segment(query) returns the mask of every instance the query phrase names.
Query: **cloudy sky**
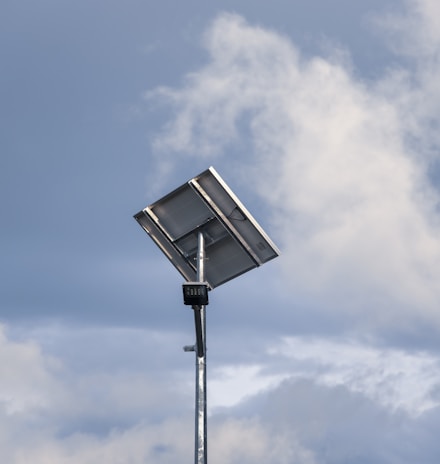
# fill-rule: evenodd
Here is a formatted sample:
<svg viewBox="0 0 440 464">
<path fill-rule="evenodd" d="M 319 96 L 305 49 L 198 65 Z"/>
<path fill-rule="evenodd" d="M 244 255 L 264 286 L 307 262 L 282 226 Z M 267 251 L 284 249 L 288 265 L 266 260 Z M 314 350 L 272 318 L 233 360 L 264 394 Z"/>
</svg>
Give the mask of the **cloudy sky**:
<svg viewBox="0 0 440 464">
<path fill-rule="evenodd" d="M 209 459 L 212 464 L 431 464 L 439 460 L 440 392 L 440 81 L 440 4 L 435 0 L 302 0 L 187 2 L 138 0 L 3 0 L 0 9 L 1 286 L 0 292 L 0 455 L 7 464 L 121 464 L 167 464 L 193 461 L 194 405 L 194 355 L 181 349 L 194 341 L 193 316 L 181 300 L 181 277 L 132 218 L 134 214 L 212 164 L 280 248 L 282 256 L 212 291 L 208 311 L 208 350 Z"/>
</svg>

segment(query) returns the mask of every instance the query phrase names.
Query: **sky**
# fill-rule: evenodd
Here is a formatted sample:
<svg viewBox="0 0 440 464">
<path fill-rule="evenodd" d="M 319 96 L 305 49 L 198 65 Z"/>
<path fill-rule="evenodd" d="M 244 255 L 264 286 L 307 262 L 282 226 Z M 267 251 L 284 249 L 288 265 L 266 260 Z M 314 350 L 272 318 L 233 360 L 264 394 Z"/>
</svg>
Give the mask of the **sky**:
<svg viewBox="0 0 440 464">
<path fill-rule="evenodd" d="M 182 277 L 132 218 L 134 214 L 212 165 L 282 251 L 278 258 L 213 290 L 207 310 L 208 378 L 208 454 L 211 464 L 390 464 L 437 463 L 440 455 L 437 431 L 440 425 L 440 84 L 440 4 L 435 0 L 303 0 L 184 2 L 137 0 L 3 0 L 0 7 L 0 189 L 1 193 L 0 378 L 0 455 L 6 464 L 68 464 L 169 464 L 194 459 L 194 354 L 182 351 L 182 346 L 194 343 L 193 314 L 182 302 Z"/>
</svg>

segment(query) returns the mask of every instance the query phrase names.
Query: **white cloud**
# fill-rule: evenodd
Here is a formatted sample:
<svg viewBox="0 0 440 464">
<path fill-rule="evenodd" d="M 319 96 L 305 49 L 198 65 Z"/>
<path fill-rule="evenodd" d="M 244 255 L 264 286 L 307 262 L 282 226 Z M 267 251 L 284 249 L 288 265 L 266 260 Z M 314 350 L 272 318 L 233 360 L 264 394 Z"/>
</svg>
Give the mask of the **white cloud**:
<svg viewBox="0 0 440 464">
<path fill-rule="evenodd" d="M 10 462 L 14 464 L 24 464 L 31 461 L 37 464 L 93 464 L 99 461 L 104 461 L 109 464 L 118 464 L 124 462 L 139 464 L 151 463 L 170 464 L 181 461 L 190 461 L 194 454 L 194 444 L 193 431 L 182 421 L 174 420 L 154 425 L 141 425 L 125 430 L 116 430 L 104 438 L 77 434 L 64 439 L 54 440 L 49 438 L 25 449 L 18 451 Z M 271 429 L 256 419 L 230 419 L 215 421 L 209 431 L 209 461 L 215 464 L 249 464 L 257 462 L 271 462 L 275 464 L 289 464 L 293 460 L 301 464 L 315 464 L 313 453 L 300 445 L 294 433 L 287 431 L 281 433 L 273 434 Z"/>
<path fill-rule="evenodd" d="M 287 433 L 296 438 L 305 449 L 313 450 L 316 462 L 338 463 L 342 462 L 391 463 L 435 462 L 439 449 L 432 432 L 436 427 L 440 417 L 438 408 L 425 413 L 418 418 L 412 418 L 401 412 L 390 413 L 362 395 L 351 392 L 342 386 L 329 387 L 317 384 L 312 380 L 305 379 L 294 381 L 286 381 L 268 395 L 262 395 L 259 402 L 251 400 L 243 412 L 249 414 L 250 410 L 258 412 L 259 419 L 273 435 Z"/>
<path fill-rule="evenodd" d="M 285 357 L 290 360 L 292 378 L 308 378 L 328 387 L 341 386 L 355 393 L 360 393 L 375 403 L 392 411 L 400 410 L 415 417 L 440 405 L 440 399 L 436 393 L 440 386 L 440 357 L 424 352 L 414 352 L 398 349 L 380 348 L 353 342 L 346 342 L 300 337 L 286 337 L 280 344 L 269 351 L 278 358 Z"/>
<path fill-rule="evenodd" d="M 167 464 L 192 458 L 194 451 L 194 437 L 193 398 L 183 414 L 171 405 L 184 399 L 178 392 L 182 387 L 171 372 L 166 383 L 153 374 L 135 372 L 137 366 L 127 366 L 120 358 L 110 373 L 107 366 L 72 370 L 67 357 L 57 361 L 44 352 L 37 341 L 11 341 L 2 333 L 0 350 L 2 354 L 3 380 L 2 401 L 16 406 L 0 413 L 0 442 L 2 449 L 2 459 L 11 464 L 23 464 L 31 461 L 36 464 L 91 464 L 102 460 L 109 464 L 117 464 L 121 462 Z M 266 461 L 283 464 L 294 458 L 304 464 L 314 464 L 313 453 L 301 445 L 293 433 L 275 434 L 257 419 L 214 418 L 210 427 L 210 462 L 226 464 L 241 464 Z M 52 330 L 34 331 L 32 336 L 41 335 L 52 345 L 60 335 L 69 341 L 80 363 L 87 363 L 87 334 L 91 330 L 96 344 L 107 343 L 107 337 L 128 337 L 137 344 L 136 331 L 111 329 L 108 335 L 106 330 L 86 329 L 86 335 L 79 329 L 74 330 L 58 327 L 57 335 Z M 90 422 L 102 420 L 105 426 L 102 430 L 90 429 Z M 141 415 L 130 414 L 136 408 Z M 86 341 L 85 352 L 80 345 Z M 154 414 L 162 408 L 162 414 Z M 56 365 L 57 371 L 51 369 Z"/>
<path fill-rule="evenodd" d="M 245 399 L 271 387 L 275 386 L 289 375 L 261 375 L 262 365 L 251 365 L 235 364 L 233 365 L 227 365 L 216 368 L 210 373 L 209 392 L 209 407 L 214 410 L 218 407 L 230 407 L 236 405 Z"/>
<path fill-rule="evenodd" d="M 306 380 L 328 388 L 341 387 L 354 394 L 358 394 L 392 414 L 398 411 L 413 417 L 417 417 L 440 406 L 440 398 L 438 394 L 440 387 L 440 358 L 436 355 L 428 352 L 397 349 L 352 341 L 333 340 L 302 336 L 283 338 L 267 350 L 268 356 L 262 356 L 259 364 L 243 364 L 223 365 L 210 371 L 209 393 L 210 407 L 214 413 L 220 412 L 222 407 L 236 406 L 254 396 L 262 393 L 273 394 L 284 381 Z"/>
<path fill-rule="evenodd" d="M 312 451 L 301 445 L 294 431 L 288 430 L 274 432 L 271 427 L 259 420 L 255 419 L 230 419 L 214 422 L 209 434 L 216 438 L 210 442 L 209 459 L 215 464 L 225 463 L 232 464 L 249 464 L 257 462 L 270 462 L 276 464 L 288 464 L 294 462 L 301 464 L 313 464 L 317 462 Z"/>
<path fill-rule="evenodd" d="M 58 395 L 60 391 L 60 385 L 54 375 L 60 371 L 60 365 L 54 358 L 44 357 L 39 346 L 35 343 L 30 341 L 21 343 L 9 341 L 4 332 L 4 327 L 0 325 L 0 376 L 2 380 L 0 384 L 0 403 L 6 415 L 27 414 L 31 415 L 36 411 L 47 408 L 54 396 Z"/>
<path fill-rule="evenodd" d="M 431 78 L 421 78 L 421 71 L 416 67 L 384 74 L 383 80 L 372 83 L 360 82 L 339 59 L 337 51 L 333 56 L 304 58 L 288 39 L 274 32 L 249 25 L 241 17 L 226 14 L 218 17 L 207 34 L 206 44 L 211 60 L 205 67 L 191 74 L 182 89 L 159 89 L 155 96 L 166 97 L 176 110 L 176 117 L 158 138 L 155 145 L 162 159 L 177 161 L 179 152 L 185 158 L 193 156 L 219 160 L 217 167 L 222 173 L 222 162 L 237 180 L 246 179 L 274 210 L 272 219 L 276 237 L 283 252 L 282 260 L 293 296 L 309 306 L 356 316 L 359 326 L 411 328 L 416 321 L 440 327 L 440 315 L 437 309 L 440 298 L 440 228 L 437 207 L 440 197 L 427 178 L 428 160 L 418 151 L 430 145 L 424 138 L 433 132 L 417 122 L 429 118 L 438 122 L 439 101 Z M 240 139 L 244 127 L 253 149 L 240 151 Z M 431 2 L 418 2 L 425 12 L 434 7 Z M 227 152 L 233 148 L 238 152 L 232 162 Z M 431 110 L 427 113 L 426 102 L 430 102 Z M 431 44 L 438 36 L 430 34 Z M 432 137 L 430 151 L 436 139 Z M 411 73 L 418 78 L 412 82 Z"/>
<path fill-rule="evenodd" d="M 181 460 L 185 455 L 190 459 L 192 452 L 192 442 L 190 430 L 181 422 L 177 420 L 171 420 L 158 425 L 140 425 L 124 430 L 115 430 L 105 437 L 99 437 L 78 433 L 65 438 L 55 439 L 49 436 L 40 441 L 15 452 L 11 464 L 25 464 L 31 461 L 37 464 L 92 464 L 98 462 L 105 462 L 111 464 L 117 464 L 123 462 L 129 462 L 135 464 L 153 463 L 168 464 Z"/>
<path fill-rule="evenodd" d="M 384 16 L 375 18 L 375 22 L 382 27 L 390 40 L 387 45 L 392 47 L 396 53 L 400 53 L 413 56 L 418 59 L 422 59 L 426 58 L 430 59 L 438 53 L 438 47 L 440 40 L 440 4 L 435 0 L 405 0 L 405 9 L 398 12 L 396 11 Z"/>
<path fill-rule="evenodd" d="M 186 385 L 182 386 L 181 372 L 170 368 L 168 374 L 158 375 L 156 367 L 145 363 L 145 358 L 159 340 L 164 343 L 175 340 L 175 334 L 163 334 L 121 329 L 70 329 L 62 327 L 31 331 L 26 341 L 13 341 L 7 338 L 3 326 L 0 335 L 0 356 L 2 381 L 0 387 L 0 441 L 3 461 L 13 464 L 19 464 L 31 461 L 40 464 L 86 464 L 102 460 L 109 463 L 129 462 L 151 462 L 170 463 L 178 460 L 178 456 L 192 453 L 192 432 L 188 424 L 193 424 L 192 409 L 192 393 Z M 102 357 L 101 343 L 104 351 L 111 339 L 116 348 L 125 350 L 111 360 Z M 56 358 L 44 351 L 38 336 L 42 337 L 46 348 L 52 345 L 53 351 L 60 347 L 58 337 L 70 346 L 63 346 Z M 133 361 L 131 352 L 142 343 L 149 349 L 139 354 L 140 359 Z M 94 345 L 90 348 L 88 336 L 92 336 Z M 74 353 L 74 361 L 68 358 Z M 113 354 L 110 349 L 106 356 Z"/>
<path fill-rule="evenodd" d="M 424 440 L 426 453 L 436 445 L 426 432 L 437 419 L 440 379 L 437 358 L 433 355 L 367 346 L 352 342 L 347 343 L 301 337 L 288 337 L 274 345 L 260 364 L 223 365 L 209 371 L 208 393 L 211 406 L 225 406 L 230 408 L 213 410 L 209 419 L 209 447 L 210 463 L 241 464 L 260 462 L 312 464 L 319 462 L 340 462 L 356 456 L 369 456 L 372 462 L 380 458 L 382 449 L 399 462 L 417 462 L 425 451 L 406 456 L 396 445 L 411 436 Z M 3 336 L 0 350 L 15 366 L 13 378 L 17 380 L 14 399 L 22 409 L 0 413 L 0 443 L 4 461 L 13 464 L 23 464 L 31 461 L 37 464 L 90 464 L 100 461 L 115 464 L 122 462 L 167 464 L 192 458 L 194 450 L 193 383 L 190 396 L 181 396 L 180 370 L 159 376 L 150 368 L 141 373 L 139 364 L 123 362 L 138 345 L 136 331 L 123 329 L 85 329 L 93 335 L 97 351 L 90 360 L 87 337 L 76 329 L 58 328 L 58 336 L 66 339 L 80 364 L 72 366 L 68 355 L 56 361 L 42 350 L 38 341 L 14 342 Z M 100 364 L 99 345 L 105 350 L 110 339 L 116 340 L 116 351 L 123 349 L 110 368 L 107 363 Z M 56 342 L 54 333 L 34 331 L 50 345 Z M 33 397 L 45 400 L 29 402 L 21 389 L 24 385 L 33 392 Z M 155 345 L 158 340 L 144 332 L 144 336 Z M 93 422 L 103 422 L 103 428 L 94 429 Z M 77 367 L 85 363 L 91 364 L 82 369 Z M 186 367 L 192 373 L 192 363 Z M 136 346 L 126 347 L 128 341 Z"/>
<path fill-rule="evenodd" d="M 428 162 L 433 159 L 438 160 L 440 137 L 438 129 L 440 102 L 440 90 L 438 84 L 438 77 L 440 69 L 440 4 L 434 0 L 406 0 L 407 9 L 404 13 L 400 12 L 376 18 L 375 22 L 379 29 L 388 39 L 386 43 L 396 54 L 406 57 L 407 67 L 391 67 L 388 76 L 379 83 L 380 91 L 394 102 L 405 130 L 403 136 L 407 138 L 407 142 L 413 145 L 416 158 L 428 158 Z"/>
</svg>

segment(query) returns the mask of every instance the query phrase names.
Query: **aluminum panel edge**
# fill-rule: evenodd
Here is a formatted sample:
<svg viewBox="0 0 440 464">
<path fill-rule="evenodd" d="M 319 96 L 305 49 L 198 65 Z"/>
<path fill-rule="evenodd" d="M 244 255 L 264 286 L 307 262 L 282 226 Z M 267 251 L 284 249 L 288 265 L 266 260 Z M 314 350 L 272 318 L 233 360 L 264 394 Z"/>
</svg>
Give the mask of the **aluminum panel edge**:
<svg viewBox="0 0 440 464">
<path fill-rule="evenodd" d="M 256 230 L 266 242 L 269 247 L 273 250 L 273 256 L 266 261 L 264 261 L 260 264 L 263 264 L 277 257 L 281 254 L 279 249 L 252 215 L 218 173 L 215 168 L 211 166 L 206 170 L 193 178 L 193 179 L 197 181 L 201 178 L 209 173 L 216 181 L 219 185 L 224 191 L 238 207 Z"/>
</svg>

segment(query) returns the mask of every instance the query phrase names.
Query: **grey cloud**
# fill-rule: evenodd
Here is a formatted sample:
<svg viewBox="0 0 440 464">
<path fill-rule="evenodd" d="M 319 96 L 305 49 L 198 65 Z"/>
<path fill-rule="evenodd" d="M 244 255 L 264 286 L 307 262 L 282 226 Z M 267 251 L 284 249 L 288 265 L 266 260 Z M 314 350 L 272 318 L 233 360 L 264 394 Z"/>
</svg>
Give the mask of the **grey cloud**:
<svg viewBox="0 0 440 464">
<path fill-rule="evenodd" d="M 276 389 L 261 395 L 250 400 L 235 411 L 229 411 L 241 417 L 256 417 L 267 427 L 269 436 L 290 435 L 303 448 L 310 451 L 316 462 L 325 462 L 329 464 L 344 462 L 389 464 L 394 463 L 435 462 L 435 457 L 438 453 L 438 444 L 433 434 L 426 431 L 439 421 L 439 409 L 433 409 L 416 418 L 407 415 L 401 412 L 394 413 L 382 408 L 362 395 L 350 392 L 342 386 L 329 388 L 318 385 L 311 380 L 286 381 Z M 277 462 L 284 462 L 280 454 Z"/>
</svg>

